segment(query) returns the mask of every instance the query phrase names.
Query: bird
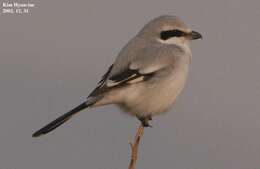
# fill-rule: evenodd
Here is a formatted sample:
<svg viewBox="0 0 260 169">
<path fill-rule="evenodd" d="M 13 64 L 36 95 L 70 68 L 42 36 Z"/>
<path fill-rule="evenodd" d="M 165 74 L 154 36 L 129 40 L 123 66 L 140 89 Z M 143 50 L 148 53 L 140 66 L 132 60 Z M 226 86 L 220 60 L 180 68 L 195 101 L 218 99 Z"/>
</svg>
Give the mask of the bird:
<svg viewBox="0 0 260 169">
<path fill-rule="evenodd" d="M 123 111 L 139 119 L 143 127 L 151 127 L 150 120 L 155 116 L 169 111 L 184 88 L 188 74 L 192 56 L 190 45 L 190 40 L 202 39 L 202 35 L 198 32 L 191 30 L 178 16 L 170 15 L 162 15 L 150 20 L 121 50 L 113 63 L 102 77 L 97 86 L 89 95 L 83 103 L 53 121 L 34 133 L 32 136 L 37 137 L 49 133 L 67 121 L 73 116 L 84 109 L 89 108 L 89 109 L 110 104 L 115 104 Z"/>
</svg>

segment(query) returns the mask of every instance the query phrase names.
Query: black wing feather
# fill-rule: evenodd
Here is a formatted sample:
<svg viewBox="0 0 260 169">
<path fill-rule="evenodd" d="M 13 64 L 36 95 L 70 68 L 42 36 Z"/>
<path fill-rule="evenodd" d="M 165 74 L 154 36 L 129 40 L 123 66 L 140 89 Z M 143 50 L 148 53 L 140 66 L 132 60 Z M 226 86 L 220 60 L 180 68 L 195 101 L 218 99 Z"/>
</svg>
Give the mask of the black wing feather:
<svg viewBox="0 0 260 169">
<path fill-rule="evenodd" d="M 99 82 L 99 84 L 103 84 L 105 82 L 109 75 L 113 67 L 113 63 L 108 69 L 108 71 L 104 74 Z"/>
<path fill-rule="evenodd" d="M 138 69 L 127 69 L 119 73 L 108 78 L 109 75 L 111 71 L 113 64 L 102 78 L 100 82 L 99 81 L 99 86 L 98 86 L 93 90 L 89 96 L 90 97 L 96 96 L 104 93 L 111 89 L 121 87 L 126 85 L 130 82 L 142 76 L 144 81 L 149 79 L 150 78 L 154 75 L 154 72 L 147 74 L 141 74 Z M 115 85 L 109 86 L 108 87 L 105 83 L 107 79 L 108 80 L 115 82 Z"/>
</svg>

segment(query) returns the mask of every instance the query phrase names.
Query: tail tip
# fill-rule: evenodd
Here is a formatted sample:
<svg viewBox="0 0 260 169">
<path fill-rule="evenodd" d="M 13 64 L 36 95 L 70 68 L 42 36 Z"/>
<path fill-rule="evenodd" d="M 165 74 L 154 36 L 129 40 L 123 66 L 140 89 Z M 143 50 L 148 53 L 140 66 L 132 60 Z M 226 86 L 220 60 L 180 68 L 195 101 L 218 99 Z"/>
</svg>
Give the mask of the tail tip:
<svg viewBox="0 0 260 169">
<path fill-rule="evenodd" d="M 32 134 L 33 139 L 34 138 L 38 137 L 44 134 L 42 133 L 41 133 L 38 131 Z"/>
</svg>

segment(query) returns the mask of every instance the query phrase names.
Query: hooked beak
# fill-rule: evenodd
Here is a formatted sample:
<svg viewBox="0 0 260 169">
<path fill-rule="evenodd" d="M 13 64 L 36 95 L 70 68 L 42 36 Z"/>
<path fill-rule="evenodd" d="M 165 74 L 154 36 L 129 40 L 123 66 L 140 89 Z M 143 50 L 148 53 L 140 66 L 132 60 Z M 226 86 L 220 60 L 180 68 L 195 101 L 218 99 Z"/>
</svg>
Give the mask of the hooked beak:
<svg viewBox="0 0 260 169">
<path fill-rule="evenodd" d="M 203 38 L 201 34 L 199 32 L 193 31 L 192 32 L 188 34 L 189 39 L 191 40 L 202 39 Z"/>
</svg>

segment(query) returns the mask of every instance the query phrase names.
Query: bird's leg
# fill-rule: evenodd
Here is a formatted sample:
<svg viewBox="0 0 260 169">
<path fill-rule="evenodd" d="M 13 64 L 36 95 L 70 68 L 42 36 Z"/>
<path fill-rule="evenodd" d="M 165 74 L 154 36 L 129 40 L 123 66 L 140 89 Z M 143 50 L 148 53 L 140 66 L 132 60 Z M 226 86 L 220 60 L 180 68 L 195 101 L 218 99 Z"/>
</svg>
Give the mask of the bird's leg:
<svg viewBox="0 0 260 169">
<path fill-rule="evenodd" d="M 137 116 L 137 117 L 141 122 L 144 128 L 145 127 L 153 127 L 149 124 L 149 120 L 152 120 L 152 116 L 150 115 L 145 117 L 141 116 Z"/>
<path fill-rule="evenodd" d="M 150 116 L 147 116 L 148 120 L 150 120 L 151 122 L 152 118 L 152 115 L 148 115 Z"/>
</svg>

